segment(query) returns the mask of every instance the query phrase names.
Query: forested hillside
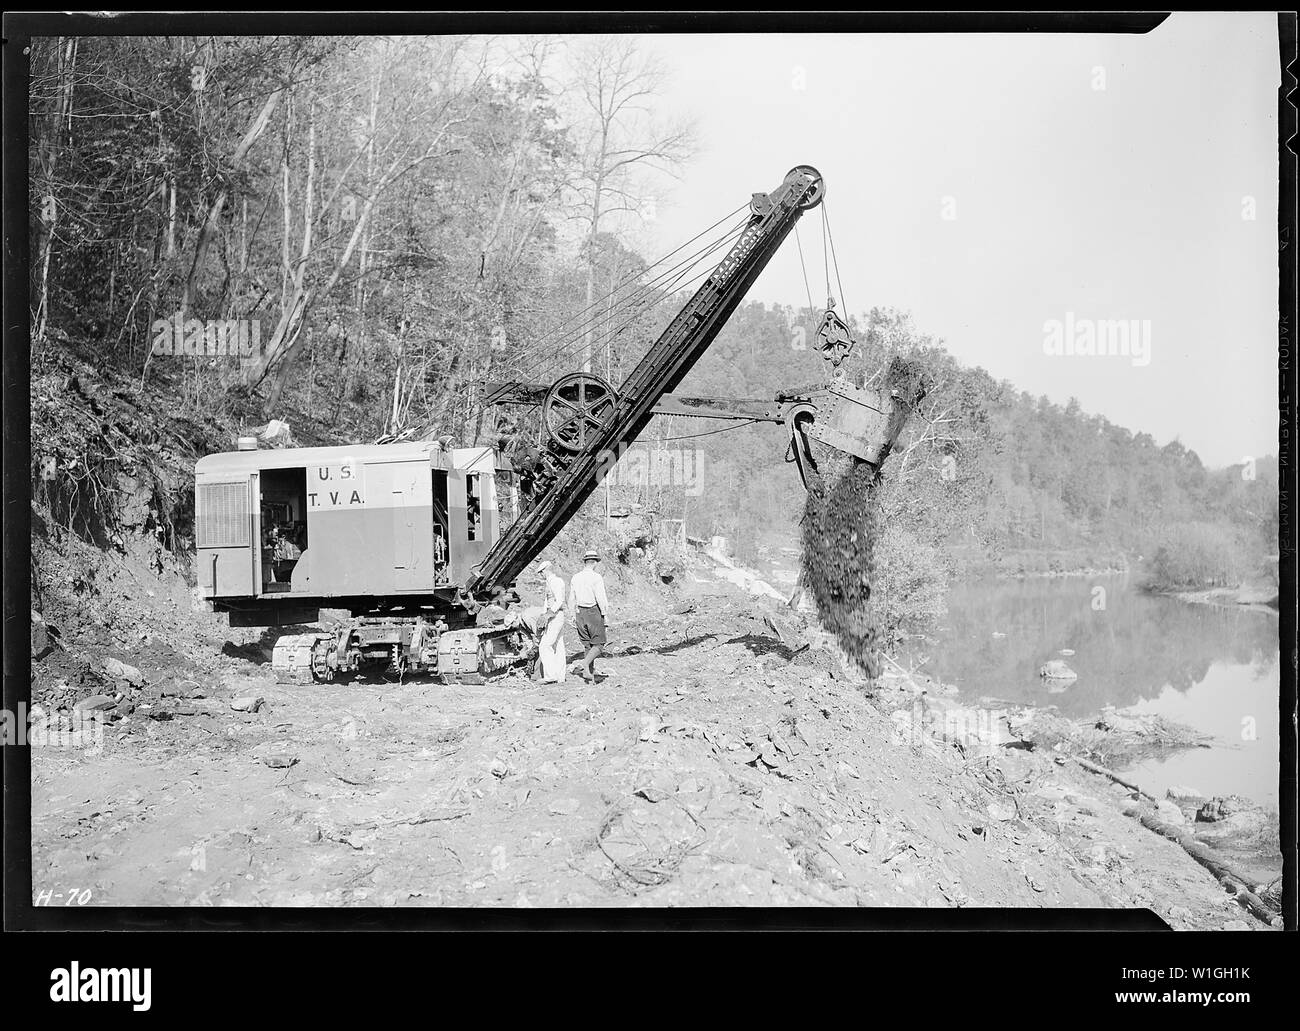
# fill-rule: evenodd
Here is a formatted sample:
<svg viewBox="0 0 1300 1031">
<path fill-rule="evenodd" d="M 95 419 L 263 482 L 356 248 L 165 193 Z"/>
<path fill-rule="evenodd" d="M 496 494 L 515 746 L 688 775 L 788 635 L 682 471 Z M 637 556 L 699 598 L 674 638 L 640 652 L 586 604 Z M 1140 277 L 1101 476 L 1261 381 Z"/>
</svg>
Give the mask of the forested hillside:
<svg viewBox="0 0 1300 1031">
<path fill-rule="evenodd" d="M 484 383 L 513 377 L 545 381 L 586 364 L 618 384 L 708 265 L 654 265 L 633 243 L 655 212 L 657 183 L 685 167 L 694 145 L 690 126 L 663 123 L 652 107 L 660 71 L 627 40 L 586 39 L 85 37 L 38 40 L 32 48 L 30 172 L 34 483 L 47 483 L 69 520 L 101 505 L 125 452 L 150 468 L 171 462 L 169 491 L 182 493 L 191 455 L 272 417 L 288 419 L 302 442 L 371 441 L 387 435 L 446 434 L 468 443 L 494 441 L 499 412 L 484 403 Z M 1276 462 L 1211 471 L 1176 441 L 1165 444 L 963 367 L 902 314 L 880 307 L 853 320 L 860 346 L 851 368 L 861 380 L 897 353 L 921 360 L 932 390 L 888 465 L 881 577 L 898 621 L 937 613 L 949 577 L 991 561 L 1022 570 L 1146 557 L 1168 587 L 1233 581 L 1276 549 Z M 648 501 L 665 517 L 684 517 L 693 535 L 727 534 L 744 547 L 773 532 L 792 539 L 802 499 L 780 428 L 658 418 L 645 438 L 703 455 L 701 483 L 614 489 L 614 502 Z M 820 381 L 827 371 L 809 344 L 817 314 L 750 302 L 742 306 L 680 392 L 756 399 Z M 124 421 L 111 433 L 71 422 L 57 402 L 77 368 L 113 379 L 118 401 L 194 431 L 153 429 L 143 448 Z M 187 547 L 184 502 L 165 518 L 169 547 Z M 767 178 L 755 184 L 716 183 L 720 214 Z"/>
<path fill-rule="evenodd" d="M 862 347 L 854 366 L 868 377 L 893 353 L 919 358 L 932 380 L 931 391 L 886 468 L 888 514 L 882 559 L 911 598 L 914 614 L 935 610 L 944 578 L 991 564 L 1012 573 L 1142 564 L 1155 586 L 1184 587 L 1231 583 L 1259 572 L 1278 542 L 1277 465 L 1274 455 L 1215 471 L 1175 440 L 1164 444 L 1083 411 L 1073 398 L 1064 406 L 1017 391 L 1013 385 L 957 363 L 938 341 L 917 331 L 906 314 L 875 308 L 854 327 Z M 714 488 L 700 504 L 720 531 L 744 540 L 801 512 L 797 475 L 780 461 L 785 444 L 778 430 L 754 427 L 703 438 Z M 744 305 L 681 390 L 758 398 L 807 381 L 821 362 L 799 346 L 798 326 L 812 327 L 806 311 Z"/>
<path fill-rule="evenodd" d="M 554 40 L 104 37 L 39 41 L 32 50 L 31 185 L 33 349 L 64 342 L 102 363 L 132 370 L 146 387 L 157 364 L 184 368 L 198 406 L 223 405 L 230 395 L 257 392 L 263 414 L 274 414 L 286 391 L 300 392 L 347 437 L 371 437 L 419 422 L 469 437 L 481 431 L 480 383 L 534 357 L 537 339 L 633 270 L 615 235 L 653 212 L 647 176 L 673 169 L 690 151 L 689 129 L 655 124 L 645 105 L 659 72 L 626 41 L 582 40 L 564 49 Z M 226 320 L 256 321 L 259 346 L 241 359 L 204 350 L 203 328 Z M 168 324 L 198 328 L 198 355 L 153 353 Z"/>
</svg>

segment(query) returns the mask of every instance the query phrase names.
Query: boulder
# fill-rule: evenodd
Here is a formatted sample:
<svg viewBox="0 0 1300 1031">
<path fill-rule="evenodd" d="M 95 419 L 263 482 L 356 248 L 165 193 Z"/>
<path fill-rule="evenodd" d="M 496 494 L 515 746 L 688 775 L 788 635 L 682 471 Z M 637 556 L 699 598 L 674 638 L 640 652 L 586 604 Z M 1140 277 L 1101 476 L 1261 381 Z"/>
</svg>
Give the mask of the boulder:
<svg viewBox="0 0 1300 1031">
<path fill-rule="evenodd" d="M 1185 823 L 1185 817 L 1180 807 L 1165 798 L 1156 804 L 1156 814 L 1158 818 L 1169 824 L 1178 825 Z"/>
<path fill-rule="evenodd" d="M 1268 829 L 1269 823 L 1268 815 L 1260 808 L 1235 812 L 1213 822 L 1200 822 L 1198 813 L 1198 821 L 1195 825 L 1195 832 L 1198 838 L 1217 841 L 1233 838 L 1251 839 Z"/>
<path fill-rule="evenodd" d="M 1003 822 L 1012 820 L 1016 817 L 1017 811 L 1013 805 L 1005 802 L 997 801 L 992 801 L 986 807 L 986 811 L 990 818 L 994 820 Z"/>
<path fill-rule="evenodd" d="M 117 704 L 117 699 L 107 695 L 97 694 L 82 699 L 75 703 L 74 710 L 83 712 L 106 711 L 113 709 Z"/>
<path fill-rule="evenodd" d="M 117 477 L 118 498 L 116 506 L 117 519 L 122 526 L 131 527 L 143 527 L 155 513 L 151 504 L 154 491 L 154 482 L 150 479 L 122 473 Z"/>
<path fill-rule="evenodd" d="M 275 448 L 285 448 L 293 446 L 293 439 L 290 425 L 286 422 L 278 419 L 271 419 L 266 426 L 257 431 L 258 439 L 265 444 Z"/>
<path fill-rule="evenodd" d="M 1250 801 L 1239 796 L 1213 797 L 1201 806 L 1196 815 L 1197 822 L 1214 822 L 1225 819 L 1237 813 L 1247 811 L 1256 808 Z"/>
<path fill-rule="evenodd" d="M 254 746 L 250 751 L 250 755 L 270 768 L 279 769 L 287 769 L 298 763 L 298 758 L 293 752 L 288 742 L 282 741 L 267 741 Z"/>
<path fill-rule="evenodd" d="M 247 712 L 254 713 L 258 711 L 264 703 L 264 699 L 260 696 L 242 696 L 234 699 L 230 704 L 232 710 L 240 712 Z"/>
<path fill-rule="evenodd" d="M 145 679 L 141 672 L 135 667 L 110 657 L 104 660 L 103 666 L 106 675 L 115 680 L 125 680 L 136 688 L 144 685 Z"/>
<path fill-rule="evenodd" d="M 1251 838 L 1267 829 L 1270 822 L 1268 814 L 1250 799 L 1235 795 L 1215 797 L 1204 803 L 1195 814 L 1197 836 L 1206 838 L 1217 839 L 1235 837 Z"/>
<path fill-rule="evenodd" d="M 31 629 L 30 640 L 31 650 L 30 654 L 34 658 L 43 654 L 49 646 L 49 636 L 48 629 L 41 615 L 34 610 L 30 610 L 31 622 Z"/>
<path fill-rule="evenodd" d="M 667 771 L 662 769 L 649 769 L 644 771 L 637 777 L 632 793 L 652 803 L 657 803 L 671 796 L 677 789 L 677 784 L 674 777 Z"/>
<path fill-rule="evenodd" d="M 1064 661 L 1055 659 L 1049 661 L 1040 668 L 1039 674 L 1041 678 L 1057 680 L 1075 680 L 1079 676 Z"/>
</svg>

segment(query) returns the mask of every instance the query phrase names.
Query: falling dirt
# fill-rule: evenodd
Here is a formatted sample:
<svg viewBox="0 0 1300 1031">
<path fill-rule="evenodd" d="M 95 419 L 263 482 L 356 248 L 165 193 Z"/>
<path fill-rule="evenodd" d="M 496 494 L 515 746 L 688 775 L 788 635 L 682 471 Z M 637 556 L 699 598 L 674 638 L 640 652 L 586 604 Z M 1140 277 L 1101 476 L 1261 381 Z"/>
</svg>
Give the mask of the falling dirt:
<svg viewBox="0 0 1300 1031">
<path fill-rule="evenodd" d="M 869 608 L 874 567 L 874 545 L 879 529 L 878 507 L 874 491 L 879 479 L 873 467 L 852 457 L 827 457 L 819 463 L 827 489 L 823 494 L 808 493 L 803 524 L 803 581 L 809 589 L 824 627 L 834 635 L 842 648 L 870 679 L 878 677 L 879 667 L 877 635 Z"/>
<path fill-rule="evenodd" d="M 874 569 L 874 548 L 881 529 L 878 493 L 880 473 L 874 466 L 844 453 L 823 448 L 817 457 L 822 489 L 809 489 L 802 524 L 802 581 L 812 595 L 822 624 L 870 680 L 879 676 L 878 632 L 870 606 Z M 925 395 L 921 371 L 912 363 L 895 358 L 886 371 L 883 393 L 907 399 L 909 411 Z"/>
</svg>

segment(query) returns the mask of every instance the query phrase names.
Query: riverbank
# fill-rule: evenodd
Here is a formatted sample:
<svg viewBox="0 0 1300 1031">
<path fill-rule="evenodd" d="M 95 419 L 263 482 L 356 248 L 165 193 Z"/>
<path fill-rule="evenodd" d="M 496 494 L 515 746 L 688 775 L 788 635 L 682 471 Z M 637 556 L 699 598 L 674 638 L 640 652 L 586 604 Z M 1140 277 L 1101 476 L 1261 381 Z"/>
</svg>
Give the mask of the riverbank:
<svg viewBox="0 0 1300 1031">
<path fill-rule="evenodd" d="M 1279 616 L 1279 596 L 1277 591 L 1259 587 L 1248 586 L 1244 587 L 1223 587 L 1192 591 L 1168 589 L 1151 589 L 1149 593 L 1171 597 L 1190 604 L 1202 604 L 1264 613 Z"/>
<path fill-rule="evenodd" d="M 965 580 L 976 580 L 988 577 L 1007 580 L 1086 576 L 1115 575 L 1129 572 L 1133 565 L 1128 555 L 1104 549 L 1078 548 L 1008 550 L 994 557 L 988 557 L 979 552 L 958 548 L 951 552 Z"/>
<path fill-rule="evenodd" d="M 1109 850 L 1130 833 L 1109 818 L 1075 837 L 1073 826 L 1081 792 L 1109 809 L 1107 817 L 1125 816 L 1148 833 L 1179 844 L 1190 859 L 1210 872 L 1233 898 L 1258 921 L 1280 927 L 1281 852 L 1279 814 L 1237 795 L 1210 797 L 1191 787 L 1178 786 L 1156 796 L 1111 768 L 1207 746 L 1205 735 L 1158 716 L 1106 712 L 1094 720 L 1064 720 L 1049 707 L 1008 710 L 963 707 L 954 688 L 904 670 L 891 660 L 891 668 L 870 694 L 903 732 L 922 733 L 959 749 L 969 762 L 992 763 L 998 774 L 1032 785 L 1028 802 L 1015 791 L 1018 817 L 1027 813 L 1065 847 L 1077 850 L 1087 841 L 1090 858 L 1115 862 Z M 1096 805 L 1081 810 L 1098 817 Z"/>
<path fill-rule="evenodd" d="M 1040 578 L 1085 577 L 1128 575 L 1130 571 L 1129 567 L 1119 566 L 1105 566 L 1101 567 L 1087 567 L 1040 571 L 1001 571 L 995 574 L 998 579 L 1005 580 L 1026 580 Z"/>
</svg>

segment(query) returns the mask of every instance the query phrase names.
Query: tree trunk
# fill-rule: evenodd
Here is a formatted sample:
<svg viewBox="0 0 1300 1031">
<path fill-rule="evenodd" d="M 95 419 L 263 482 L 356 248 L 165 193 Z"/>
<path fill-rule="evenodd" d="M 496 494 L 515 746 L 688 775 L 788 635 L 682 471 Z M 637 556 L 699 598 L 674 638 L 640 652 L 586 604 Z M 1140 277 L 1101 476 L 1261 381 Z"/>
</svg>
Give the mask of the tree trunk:
<svg viewBox="0 0 1300 1031">
<path fill-rule="evenodd" d="M 597 236 L 600 216 L 601 193 L 603 188 L 603 177 L 598 176 L 595 184 L 591 217 L 591 228 L 588 243 L 588 263 L 586 283 L 584 311 L 588 317 L 589 324 L 585 334 L 586 339 L 584 350 L 585 358 L 582 371 L 591 373 L 595 362 L 593 335 L 589 315 L 594 298 L 596 251 Z"/>
<path fill-rule="evenodd" d="M 295 304 L 299 298 L 304 298 L 304 283 L 312 245 L 312 231 L 315 207 L 316 139 L 315 106 L 313 102 L 309 101 L 308 120 L 308 163 L 303 205 L 303 234 L 297 262 L 290 271 L 290 276 Z M 303 333 L 300 326 L 295 342 L 286 350 L 265 408 L 265 413 L 269 419 L 278 404 L 296 359 L 309 335 Z M 285 164 L 286 186 L 286 228 L 289 224 L 287 178 L 288 168 Z M 288 240 L 286 233 L 286 252 Z"/>
<path fill-rule="evenodd" d="M 218 192 L 200 231 L 193 260 L 182 292 L 181 311 L 187 312 L 192 302 L 197 274 L 203 266 L 207 251 L 219 223 L 222 210 L 226 202 L 228 190 L 224 185 Z M 284 89 L 280 87 L 269 95 L 232 155 L 231 164 L 236 169 L 243 165 L 250 149 L 264 131 Z"/>
<path fill-rule="evenodd" d="M 262 354 L 245 368 L 242 378 L 243 388 L 251 390 L 263 381 L 271 368 L 285 355 L 294 342 L 302 318 L 315 296 L 328 296 L 340 279 L 367 227 L 370 217 L 379 198 L 391 184 L 403 174 L 433 156 L 437 146 L 456 121 L 449 121 L 439 131 L 421 156 L 403 167 L 406 151 L 396 157 L 368 195 L 354 228 L 326 283 L 318 290 L 311 288 L 298 291 L 291 306 L 286 311 Z"/>
<path fill-rule="evenodd" d="M 34 337 L 39 340 L 44 338 L 48 321 L 50 305 L 49 275 L 59 211 L 53 180 L 58 155 L 63 148 L 70 149 L 72 140 L 72 115 L 74 74 L 78 47 L 76 38 L 58 37 L 56 49 L 56 71 L 60 84 L 59 98 L 54 113 L 52 130 L 42 156 L 41 165 L 50 189 L 42 201 L 42 219 L 45 229 L 42 240 L 41 274 L 36 315 L 34 322 Z M 64 128 L 66 122 L 66 143 Z"/>
<path fill-rule="evenodd" d="M 1210 848 L 1178 827 L 1159 820 L 1152 814 L 1142 813 L 1139 817 L 1139 822 L 1148 829 L 1181 846 L 1187 854 L 1208 870 L 1226 888 L 1233 892 L 1238 902 L 1259 920 L 1270 925 L 1281 920 L 1280 914 L 1274 911 L 1249 889 L 1249 881 L 1227 864 L 1225 860 Z"/>
</svg>

